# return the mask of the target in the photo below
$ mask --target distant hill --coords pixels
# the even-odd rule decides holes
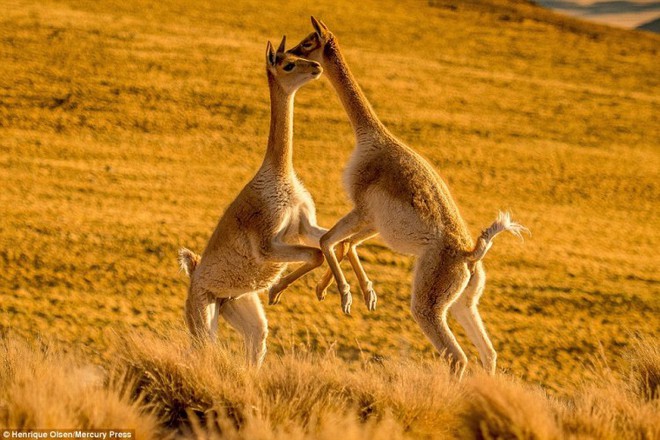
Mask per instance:
[[[625,1],[600,1],[578,0],[538,0],[538,4],[565,14],[582,18],[582,19],[607,24],[613,26],[628,28],[635,28],[648,22],[655,20],[660,14],[660,2],[649,0]]]
[[[575,10],[590,14],[603,14],[626,13],[649,11],[660,11],[660,2],[654,1],[647,2],[637,1],[596,1],[592,2],[578,1],[550,0],[542,0],[537,2],[544,6],[555,9],[568,10]]]
[[[637,27],[637,29],[656,33],[660,33],[660,18],[658,18],[651,21],[645,23]]]

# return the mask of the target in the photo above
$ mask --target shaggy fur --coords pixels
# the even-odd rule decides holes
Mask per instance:
[[[335,245],[349,239],[352,251],[362,241],[378,233],[393,250],[417,256],[411,305],[413,317],[439,352],[446,354],[460,377],[463,373],[468,360],[447,324],[447,315],[451,311],[479,350],[483,366],[494,374],[496,354],[484,328],[476,306],[486,281],[481,261],[496,234],[504,230],[519,234],[524,228],[510,221],[509,215],[501,215],[481,236],[476,247],[446,185],[429,163],[390,133],[379,120],[349,69],[339,47],[338,41],[325,25],[311,17],[315,31],[288,53],[320,62],[344,106],[356,136],[356,145],[344,173],[344,183],[355,208],[341,219],[321,240],[321,247],[339,288],[343,312],[350,313],[352,298],[350,289],[333,251]],[[371,287],[371,283],[363,272],[355,271],[361,285]],[[375,304],[375,292],[363,294],[366,302]]]
[[[322,264],[324,258],[319,248],[320,237],[327,231],[316,224],[315,207],[311,196],[294,172],[292,156],[293,112],[294,96],[299,87],[320,76],[322,69],[319,64],[284,52],[285,39],[275,53],[269,41],[266,55],[267,73],[271,102],[271,120],[267,151],[260,169],[225,211],[207,245],[201,259],[190,251],[182,249],[180,253],[181,265],[191,278],[189,291],[185,306],[186,323],[196,342],[216,338],[217,319],[221,315],[244,336],[249,363],[257,366],[261,364],[266,352],[267,322],[258,293],[268,289],[270,304],[278,303],[282,291],[299,277]],[[303,265],[285,277],[281,277],[288,263],[303,262]]]

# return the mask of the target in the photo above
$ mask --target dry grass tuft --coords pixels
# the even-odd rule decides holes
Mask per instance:
[[[37,428],[44,429],[54,428],[63,429],[102,429],[129,425],[140,439],[160,439],[165,435],[159,420],[144,404],[141,398],[126,394],[123,381],[110,381],[104,370],[76,354],[63,352],[62,347],[41,341],[30,344],[16,337],[3,337],[0,342],[0,426],[19,429]]]
[[[191,351],[188,347],[188,340],[182,335],[165,339],[154,334],[137,333],[120,335],[113,346],[118,359],[122,360],[116,364],[115,376],[125,377],[129,392],[136,398],[140,398],[162,418],[167,426],[174,427],[187,424],[192,416],[203,424],[208,418],[213,419],[215,412],[219,411],[224,415],[235,419],[238,425],[241,421],[241,409],[235,406],[244,398],[238,390],[246,390],[248,382],[245,377],[246,372],[242,370],[243,363],[223,350],[210,347],[206,350]]]
[[[115,338],[111,363],[100,369],[81,356],[67,353],[63,346],[40,342],[28,343],[15,337],[3,337],[0,344],[3,361],[0,376],[0,425],[17,428],[95,428],[120,427],[137,430],[139,439],[184,437],[202,439],[334,439],[340,433],[343,439],[475,438],[479,439],[656,438],[660,435],[659,401],[639,392],[607,368],[600,368],[598,382],[576,384],[570,395],[560,399],[548,397],[544,389],[505,375],[490,377],[476,371],[460,383],[450,375],[447,366],[439,362],[419,362],[347,363],[330,352],[321,355],[299,350],[278,356],[272,354],[259,372],[244,367],[243,356],[220,345],[190,350],[186,334],[173,331],[166,335],[143,332],[123,334]],[[658,359],[647,355],[655,350],[654,340],[639,340],[639,352],[648,367],[658,368]]]
[[[336,425],[337,420],[352,420],[358,427],[361,436],[366,428],[379,432],[381,423],[396,423],[398,429],[410,435],[427,435],[458,428],[454,414],[463,404],[463,387],[452,380],[445,366],[431,363],[398,365],[394,363],[348,365],[330,352],[320,355],[299,350],[280,357],[271,355],[260,373],[244,369],[244,359],[238,354],[229,352],[223,346],[208,346],[201,350],[189,350],[186,334],[172,332],[168,337],[157,338],[152,335],[131,335],[121,337],[115,346],[122,361],[119,372],[132,387],[131,392],[136,398],[140,398],[171,427],[179,426],[197,433],[201,431],[225,435],[228,431],[249,429],[279,430],[288,434],[299,431],[301,435],[315,435]]]
[[[594,380],[590,382],[583,381],[576,385],[575,391],[565,399],[556,401],[556,410],[565,434],[575,438],[615,439],[627,438],[648,439],[660,437],[660,419],[657,415],[660,411],[660,401],[656,399],[648,399],[650,395],[646,386],[646,373],[657,372],[660,367],[660,359],[657,355],[659,340],[654,337],[636,339],[634,348],[627,353],[629,371],[615,371],[608,366],[607,359],[601,359],[594,365]]]
[[[468,411],[463,415],[470,432],[470,436],[479,439],[530,439],[546,440],[560,438],[561,431],[546,395],[542,390],[505,377],[490,377],[480,376],[470,380],[471,395]]]
[[[637,392],[647,400],[656,400],[660,399],[660,340],[655,339],[653,344],[649,344],[639,340],[633,345],[632,363],[633,373],[633,382],[636,386]]]

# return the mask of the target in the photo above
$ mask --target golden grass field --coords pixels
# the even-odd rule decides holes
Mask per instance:
[[[225,373],[251,389],[240,405],[275,408],[287,396],[285,374],[327,373],[325,391],[340,383],[358,384],[374,356],[390,369],[371,376],[369,386],[386,388],[390,375],[408,378],[425,391],[424,378],[440,377],[428,388],[456,390],[462,398],[476,388],[547,394],[541,411],[563,420],[548,402],[578,396],[585,384],[603,384],[603,371],[625,385],[639,346],[657,354],[660,325],[660,271],[658,267],[660,179],[660,36],[611,28],[562,17],[520,0],[271,2],[10,0],[3,2],[0,33],[0,327],[6,354],[11,346],[34,361],[65,365],[75,361],[40,357],[40,343],[77,355],[76,361],[130,374],[117,353],[145,368],[180,356],[186,338],[165,336],[182,331],[187,280],[176,264],[176,250],[183,245],[201,252],[224,208],[259,167],[267,143],[269,108],[264,55],[267,40],[278,42],[285,32],[291,45],[310,32],[309,15],[321,17],[338,37],[354,73],[385,125],[430,161],[447,182],[475,237],[504,208],[534,234],[523,243],[501,235],[485,260],[489,280],[479,308],[499,356],[500,379],[481,378],[476,353],[454,321],[450,323],[470,355],[471,371],[466,385],[454,383],[409,314],[412,259],[391,252],[378,240],[366,243],[359,252],[379,294],[378,310],[372,314],[356,303],[351,318],[342,315],[337,294],[317,303],[313,290],[320,269],[288,289],[281,305],[266,308],[270,325],[269,353],[260,378],[227,360],[240,360],[241,340],[225,323],[220,324],[222,347],[187,361],[189,367],[221,357],[222,366],[193,377]],[[341,171],[354,145],[351,128],[331,85],[323,78],[298,91],[295,112],[294,162],[299,175],[314,196],[320,224],[329,227],[351,208],[341,186]],[[402,436],[422,437],[451,432],[440,424],[421,422],[422,429],[406,428],[447,408],[454,397],[445,390],[442,404],[422,402],[410,414],[389,408],[355,425],[322,425],[280,414],[259,414],[273,433],[332,438],[332,429],[373,437],[401,431]],[[627,431],[615,423],[603,428],[604,437],[643,432],[660,435],[657,419],[658,400],[639,400],[645,429]],[[0,390],[0,425],[57,424],[57,414],[48,422],[16,416],[22,409]],[[140,404],[126,400],[128,385],[115,378],[102,388],[125,403],[127,424],[144,416]],[[362,401],[341,393],[331,415],[339,419]],[[144,436],[164,437],[161,410],[151,415]],[[16,377],[8,354],[2,382],[30,395]],[[215,396],[239,396],[241,387],[216,395],[218,377],[201,400],[218,406]],[[571,431],[563,426],[542,434],[513,433],[519,438],[555,438]],[[138,334],[154,339],[149,348],[115,342]],[[458,409],[445,417],[457,425],[472,426]],[[261,395],[268,381],[284,391]],[[239,420],[234,437],[251,438]],[[598,431],[586,430],[575,436],[602,438]],[[88,417],[90,426],[103,426],[104,420]],[[411,400],[401,399],[391,405],[399,409]]]

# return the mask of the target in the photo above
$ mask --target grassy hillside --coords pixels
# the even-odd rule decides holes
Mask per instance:
[[[534,233],[523,245],[511,237],[501,237],[486,258],[488,285],[480,307],[504,371],[560,395],[571,391],[577,380],[595,375],[584,363],[603,352],[616,372],[624,370],[624,356],[634,338],[660,331],[660,272],[657,265],[660,140],[660,37],[574,21],[520,1],[418,1],[260,2],[255,0],[236,2],[13,0],[4,4],[0,34],[0,330],[28,337],[42,335],[75,347],[98,361],[107,357],[109,333],[183,326],[182,308],[187,282],[176,266],[176,249],[184,245],[201,252],[223,210],[257,169],[265,150],[269,107],[264,65],[265,43],[286,33],[291,44],[310,32],[309,14],[320,16],[338,36],[352,69],[386,126],[431,161],[448,183],[475,236],[504,208]],[[267,308],[271,331],[267,369],[286,348],[303,344],[315,353],[332,347],[338,358],[349,363],[376,355],[392,361],[432,359],[435,353],[409,315],[411,258],[392,253],[377,240],[363,245],[361,253],[379,294],[379,310],[369,314],[357,303],[350,318],[342,316],[336,294],[318,304],[312,290],[320,270],[289,289],[280,306]],[[329,226],[351,208],[341,188],[341,166],[352,151],[354,135],[327,79],[308,85],[296,95],[295,165],[316,201],[320,224]],[[224,323],[219,334],[237,348],[241,342]],[[452,325],[476,366],[476,353],[453,321]]]

